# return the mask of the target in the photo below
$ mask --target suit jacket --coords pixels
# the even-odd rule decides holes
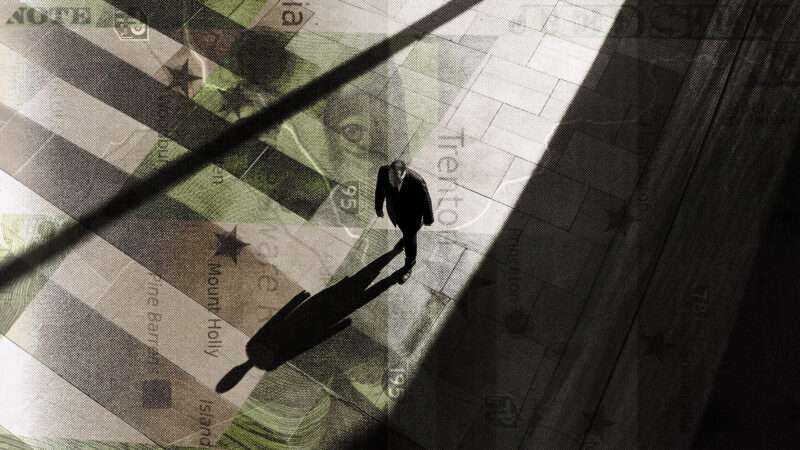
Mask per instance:
[[[399,191],[390,184],[389,177],[390,165],[379,167],[375,192],[375,211],[382,211],[384,200],[386,201],[387,211],[390,219],[393,224],[402,228],[407,227],[418,226],[422,223],[429,224],[433,223],[432,203],[425,180],[416,172],[408,168]]]

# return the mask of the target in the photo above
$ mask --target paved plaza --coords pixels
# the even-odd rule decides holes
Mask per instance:
[[[312,449],[345,448],[357,437],[378,433],[397,449],[579,448],[590,443],[613,446],[616,430],[636,420],[635,403],[612,410],[581,410],[575,397],[598,402],[608,387],[591,376],[610,369],[585,354],[618,347],[626,332],[612,325],[633,306],[606,294],[605,303],[592,301],[598,275],[616,257],[611,241],[635,238],[646,198],[633,192],[646,170],[701,40],[694,36],[667,39],[629,31],[624,9],[640,8],[644,27],[655,0],[484,0],[321,101],[229,151],[211,165],[103,228],[94,229],[77,247],[44,264],[2,292],[0,355],[8,364],[0,381],[0,429],[32,448],[67,448],[75,442],[137,443],[143,446]],[[52,0],[6,1],[0,7],[1,84],[0,250],[12,255],[112,198],[117,192],[212,139],[230,125],[441,7],[443,0],[183,0],[175,2],[112,0],[82,2],[61,21],[35,20],[63,4]],[[342,295],[339,313],[352,318],[349,326],[269,372],[253,368],[233,390],[219,395],[213,388],[227,371],[246,360],[245,345],[258,329],[300,291],[315,295],[362,278],[368,298],[360,304]],[[419,262],[406,284],[381,283],[402,266],[401,255],[369,274],[366,267],[392,249],[401,234],[387,219],[374,217],[373,198],[377,168],[400,157],[425,178],[433,200],[435,223],[419,233]],[[121,35],[116,16],[136,3],[147,13],[147,37]],[[635,363],[633,354],[622,356],[621,364]]]

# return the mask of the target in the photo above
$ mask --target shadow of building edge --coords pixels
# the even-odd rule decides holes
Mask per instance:
[[[669,86],[662,95],[670,100],[666,103],[654,104],[656,92],[651,89],[660,89],[660,86],[649,86],[652,98],[648,98],[647,89],[643,93],[641,85],[627,86],[638,91],[632,101],[646,119],[635,127],[637,146],[634,150],[639,162],[635,185],[630,192],[628,198],[623,198],[624,205],[628,207],[633,194],[637,192],[642,176],[646,171],[656,148],[661,140],[673,108],[674,101],[692,69],[691,64],[700,45],[702,34],[687,37],[695,45],[688,55],[678,55],[679,58],[689,58],[684,74],[678,74],[679,82],[673,86]],[[592,288],[583,299],[587,300],[582,307],[566,341],[561,344],[561,354],[555,367],[548,378],[543,396],[539,398],[527,422],[522,424],[517,416],[514,426],[520,429],[519,441],[514,444],[521,446],[525,440],[535,429],[542,418],[546,407],[564,387],[566,376],[572,370],[581,350],[580,345],[572,341],[581,320],[587,312],[600,269],[593,278]],[[457,305],[454,311],[466,309],[469,316],[469,306],[457,303],[469,301],[464,294],[476,289],[481,282],[476,279],[476,275],[498,263],[507,263],[509,250],[503,246],[515,240],[509,237],[519,237],[519,233],[531,214],[520,211],[519,207],[535,198],[537,194],[528,183],[518,198],[513,215],[524,216],[521,222],[510,217],[496,237],[478,269],[472,273],[459,298],[452,299]],[[591,116],[592,102],[579,89],[563,116],[564,123],[558,125],[538,166],[534,171],[555,169],[570,140],[574,134],[583,130],[592,120],[581,121],[580,117]],[[615,47],[618,38],[629,37],[625,28],[630,25],[619,15],[614,21],[610,31],[600,50],[603,53],[616,56]],[[454,349],[445,347],[449,344],[438,340],[433,342],[422,357],[418,366],[432,368],[437,367],[437,359]],[[588,419],[582,437],[578,437],[580,442],[574,441],[578,445],[586,444],[585,438],[595,421],[603,395],[591,401],[589,411],[575,411]],[[599,267],[604,266],[614,242],[620,239],[618,231],[605,245],[603,259]],[[605,385],[611,379],[614,367],[610,366],[604,373],[595,375],[599,385]],[[661,211],[660,216],[663,221],[671,221],[677,212],[677,205],[669,205],[675,207]],[[472,448],[465,444],[477,427],[473,426],[462,436],[457,444],[457,448]],[[650,40],[642,39],[637,43],[642,54],[649,54],[646,46],[657,46],[656,39]],[[402,403],[404,399],[413,397],[409,393],[415,389],[415,380],[412,378],[398,402]],[[482,359],[481,364],[493,364],[503,351],[495,342],[493,360]],[[609,348],[606,356],[610,359],[616,359],[622,351],[623,345],[616,348]],[[445,317],[439,335],[445,335],[447,327],[457,327],[449,317]],[[658,109],[661,116],[657,123],[651,123],[650,107]],[[703,34],[710,25],[711,16],[709,14],[698,27]],[[661,51],[661,57],[669,58],[662,52],[677,51],[666,45],[654,50]],[[594,74],[602,63],[596,59],[587,74]],[[647,274],[652,272],[652,267],[647,267],[639,285],[646,285]],[[520,404],[515,405],[519,411],[531,393],[532,385]],[[499,380],[495,377],[492,381],[484,379],[484,385],[497,386]],[[400,430],[389,424],[387,432],[404,434]],[[631,319],[629,323],[621,324],[631,330],[635,324]],[[648,74],[640,73],[638,81],[645,81]],[[715,1],[709,6],[715,10],[721,2]],[[626,1],[622,8],[635,6],[630,1]],[[489,439],[494,440],[494,433],[490,431]],[[488,444],[493,442],[473,443],[472,445]],[[488,413],[481,404],[481,413]],[[653,261],[648,261],[646,265],[653,266]],[[434,375],[439,378],[442,374],[438,372]],[[516,244],[524,247],[524,241]],[[634,302],[643,297],[641,293]],[[573,122],[569,117],[578,117]],[[477,420],[481,420],[481,414],[477,415]],[[467,334],[471,328],[465,327]],[[463,377],[471,374],[458,374]],[[644,98],[639,97],[644,93]]]

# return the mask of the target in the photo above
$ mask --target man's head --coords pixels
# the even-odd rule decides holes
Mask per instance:
[[[391,169],[398,178],[402,178],[405,173],[406,169],[406,163],[402,160],[397,160],[393,161],[390,165]]]

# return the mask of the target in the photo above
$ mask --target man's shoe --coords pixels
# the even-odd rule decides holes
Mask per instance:
[[[404,272],[399,282],[400,284],[404,284],[411,276],[411,271],[406,271],[408,272]]]
[[[400,252],[403,248],[403,241],[401,238],[401,240],[397,242],[397,244],[393,247],[393,251],[398,252]]]
[[[400,284],[404,284],[411,277],[412,273],[412,268],[406,268],[408,269],[404,269],[403,273],[399,282]]]

